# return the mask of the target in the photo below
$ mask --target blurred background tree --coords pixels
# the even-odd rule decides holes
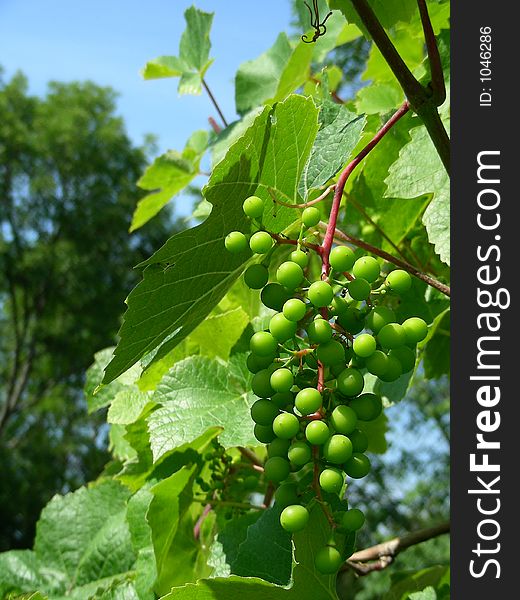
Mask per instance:
[[[132,213],[141,194],[136,185],[154,145],[149,138],[143,147],[136,147],[127,136],[122,119],[115,115],[115,91],[90,83],[49,83],[46,98],[30,96],[25,76],[19,72],[6,82],[0,74],[0,463],[2,467],[0,491],[0,550],[32,545],[34,526],[42,507],[56,493],[74,489],[97,476],[108,459],[106,434],[101,415],[88,416],[81,391],[85,372],[96,351],[114,342],[124,308],[123,300],[138,279],[132,268],[158,248],[176,229],[168,211],[135,234],[128,234]]]

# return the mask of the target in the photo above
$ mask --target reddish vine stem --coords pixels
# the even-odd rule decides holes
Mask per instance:
[[[202,79],[202,84],[209,97],[221,119],[225,127],[228,127],[228,123],[225,118],[219,105],[209,87],[203,77]]]
[[[250,462],[254,465],[263,469],[263,463],[255,453],[249,449],[244,447],[238,447],[238,449],[241,455]]]
[[[275,489],[273,483],[269,482],[268,486],[265,493],[262,506],[264,508],[268,508],[270,505],[273,498]]]
[[[417,0],[421,20],[424,34],[430,67],[431,77],[431,85],[433,93],[433,99],[435,104],[439,106],[446,100],[446,90],[444,77],[440,55],[431,21],[429,15],[427,5],[425,0]]]
[[[279,244],[295,245],[294,246],[298,245],[298,240],[286,238],[278,234],[268,232],[271,237]],[[305,242],[300,242],[300,246],[302,246],[313,250],[318,253],[320,253],[321,249],[319,245]]]
[[[206,504],[201,515],[195,524],[193,530],[193,535],[195,540],[199,540],[202,526],[205,520],[213,508],[211,504]]]

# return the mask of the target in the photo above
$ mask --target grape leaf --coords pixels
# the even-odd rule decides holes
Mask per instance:
[[[371,114],[387,112],[399,106],[404,100],[404,95],[399,86],[391,83],[376,83],[362,88],[358,93],[356,99],[356,108],[359,113],[364,113]]]
[[[244,371],[237,367],[238,359],[233,358],[228,365],[203,357],[192,357],[179,362],[163,377],[153,397],[154,401],[162,406],[148,418],[151,445],[155,462],[165,453],[194,439],[203,433],[207,428],[217,425],[224,428],[219,440],[224,447],[256,444],[249,412],[254,399],[249,389],[249,378]]]
[[[441,598],[449,598],[450,576],[450,570],[449,566],[437,565],[400,577],[384,597],[383,600],[408,600],[411,594],[424,591],[428,587],[432,588],[440,594]],[[449,595],[445,596],[446,591]],[[420,600],[426,600],[427,597]]]
[[[368,0],[369,3],[381,24],[385,28],[391,28],[400,21],[407,22],[411,20],[417,10],[417,6],[415,0]],[[370,37],[356,11],[352,3],[344,0],[329,0],[329,6],[333,9],[340,9],[343,13],[348,22],[357,25],[361,31],[365,33],[366,37]]]
[[[215,168],[204,192],[213,209],[207,220],[199,226],[174,236],[144,264],[143,281],[131,292],[127,300],[128,308],[120,333],[121,338],[112,361],[106,369],[104,383],[111,381],[168,338],[157,354],[157,360],[165,355],[196,327],[222,298],[244,268],[244,262],[251,255],[239,256],[230,254],[224,249],[223,238],[232,230],[248,231],[250,225],[243,214],[241,206],[244,199],[255,192],[270,202],[269,187],[281,198],[297,199],[297,183],[307,159],[317,130],[317,110],[312,100],[299,96],[292,96],[272,108],[266,107],[242,137],[231,147],[226,156]],[[270,231],[281,232],[295,221],[291,209],[279,207],[275,215],[267,205],[263,222]]]

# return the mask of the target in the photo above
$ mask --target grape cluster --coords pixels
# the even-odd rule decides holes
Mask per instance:
[[[264,477],[276,486],[275,501],[282,510],[280,517],[281,526],[291,534],[304,529],[309,519],[309,509],[313,502],[320,502],[329,514],[333,530],[344,533],[353,533],[362,527],[365,518],[361,510],[349,507],[344,495],[347,479],[361,479],[369,473],[371,465],[366,453],[369,443],[362,424],[375,419],[383,412],[381,396],[365,391],[364,372],[371,373],[384,382],[392,382],[415,367],[416,345],[427,336],[427,323],[419,317],[412,317],[399,324],[391,307],[396,297],[407,292],[413,283],[407,271],[393,270],[385,277],[381,275],[379,261],[368,255],[358,257],[348,246],[336,246],[329,252],[330,271],[312,281],[308,279],[313,259],[321,264],[321,258],[305,244],[305,233],[320,222],[320,212],[314,207],[305,208],[302,215],[302,230],[294,251],[276,270],[275,281],[269,282],[269,258],[275,242],[272,236],[262,228],[263,201],[255,195],[244,200],[243,209],[258,230],[250,236],[235,231],[226,236],[225,245],[230,252],[239,253],[250,249],[255,255],[264,255],[263,261],[249,266],[244,275],[245,282],[251,289],[260,290],[263,304],[276,312],[270,320],[268,329],[251,336],[247,367],[253,375],[252,391],[258,398],[251,408],[255,436],[259,442],[267,444],[267,459],[264,466]],[[346,558],[336,546],[332,535],[330,543],[316,552],[315,567],[322,573],[335,573]]]

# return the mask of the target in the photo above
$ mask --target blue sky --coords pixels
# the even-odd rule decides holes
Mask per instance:
[[[267,0],[243,2],[234,0],[93,0],[0,0],[0,62],[9,77],[19,68],[29,77],[31,93],[44,94],[48,80],[70,81],[90,79],[102,85],[110,85],[120,93],[119,112],[125,119],[129,134],[136,143],[140,143],[147,132],[157,135],[160,152],[170,148],[181,149],[192,131],[207,127],[207,116],[216,114],[207,97],[177,96],[177,79],[143,81],[138,72],[147,60],[162,55],[177,54],[179,39],[185,25],[183,14],[185,9],[194,3],[198,8],[215,13],[211,37],[214,62],[207,75],[207,81],[218,100],[228,121],[234,119],[234,74],[242,62],[256,57],[271,46],[279,32],[288,28],[290,20],[290,0]]]

